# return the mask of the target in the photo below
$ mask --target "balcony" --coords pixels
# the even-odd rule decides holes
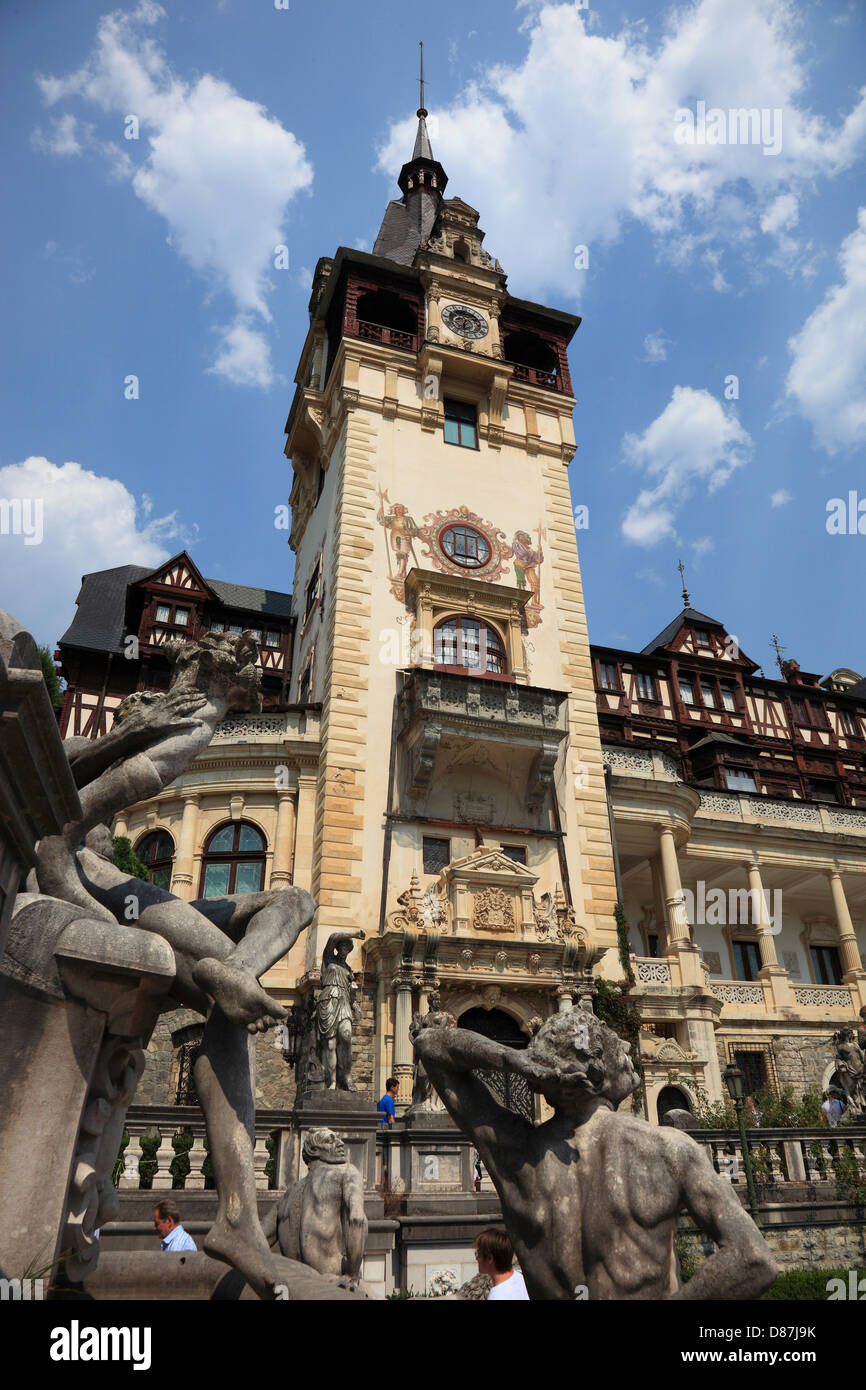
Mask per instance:
[[[513,369],[514,380],[523,382],[527,384],[562,393],[564,389],[563,383],[555,371],[548,371],[515,363]]]
[[[383,345],[413,351],[417,348],[416,336],[411,333],[362,320],[357,320],[357,336],[362,339]]]
[[[437,763],[448,751],[452,757],[483,744],[490,761],[502,760],[503,773],[508,765],[514,775],[523,778],[525,807],[531,812],[539,810],[552,781],[561,742],[566,738],[566,693],[500,681],[416,669],[409,674],[400,696],[400,743],[405,756],[407,794],[424,803],[433,782]]]

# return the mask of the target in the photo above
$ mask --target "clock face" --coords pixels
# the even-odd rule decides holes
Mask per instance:
[[[480,339],[488,334],[488,325],[483,316],[473,309],[467,306],[459,304],[453,304],[448,306],[443,310],[442,317],[444,323],[449,329],[460,337],[472,339]]]

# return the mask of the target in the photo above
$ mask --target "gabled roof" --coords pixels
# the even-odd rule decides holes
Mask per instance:
[[[754,751],[752,745],[720,731],[712,731],[699,740],[688,749],[689,754],[708,744],[720,743]]]
[[[129,587],[160,575],[182,556],[199,573],[185,551],[176,556],[152,568],[128,565],[84,575],[76,602],[77,610],[72,622],[59,641],[63,645],[109,652],[120,652],[127,629],[126,624]],[[227,607],[277,618],[290,618],[292,597],[287,593],[205,579],[204,583],[219,602]]]
[[[690,607],[684,609],[681,614],[668,625],[652,642],[642,649],[641,655],[651,655],[661,648],[665,648],[682,627],[698,625],[704,627],[715,627],[724,630],[724,625],[717,620],[700,613]]]

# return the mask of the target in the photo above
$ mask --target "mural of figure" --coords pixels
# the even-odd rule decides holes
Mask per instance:
[[[529,588],[531,593],[529,607],[541,612],[540,592],[541,586],[540,567],[544,559],[544,555],[541,543],[541,531],[539,527],[537,547],[533,547],[532,539],[528,532],[520,530],[515,533],[512,544],[512,550],[517,586],[522,589]],[[528,626],[536,626],[538,619],[532,622],[528,617]]]
[[[398,503],[391,504],[386,491],[380,493],[380,508],[377,519],[389,534],[390,550],[388,557],[389,565],[389,580],[396,597],[402,599],[404,595],[403,585],[406,575],[410,558],[417,567],[418,561],[414,546],[414,538],[419,535],[419,528],[405,505]],[[389,509],[385,511],[387,502]]]
[[[356,939],[363,939],[363,931],[351,933],[333,933],[328,939],[323,953],[321,972],[321,988],[316,999],[316,1028],[319,1056],[325,1075],[326,1089],[355,1090],[352,1078],[352,1049],[353,1029],[360,1019],[360,1009],[355,1000],[357,989],[353,971],[346,961]]]

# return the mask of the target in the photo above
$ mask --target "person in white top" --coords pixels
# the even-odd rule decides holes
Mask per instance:
[[[523,1277],[519,1270],[513,1269],[514,1251],[506,1231],[498,1228],[490,1228],[481,1232],[475,1239],[475,1250],[479,1273],[491,1278],[492,1286],[486,1301],[530,1301]]]

